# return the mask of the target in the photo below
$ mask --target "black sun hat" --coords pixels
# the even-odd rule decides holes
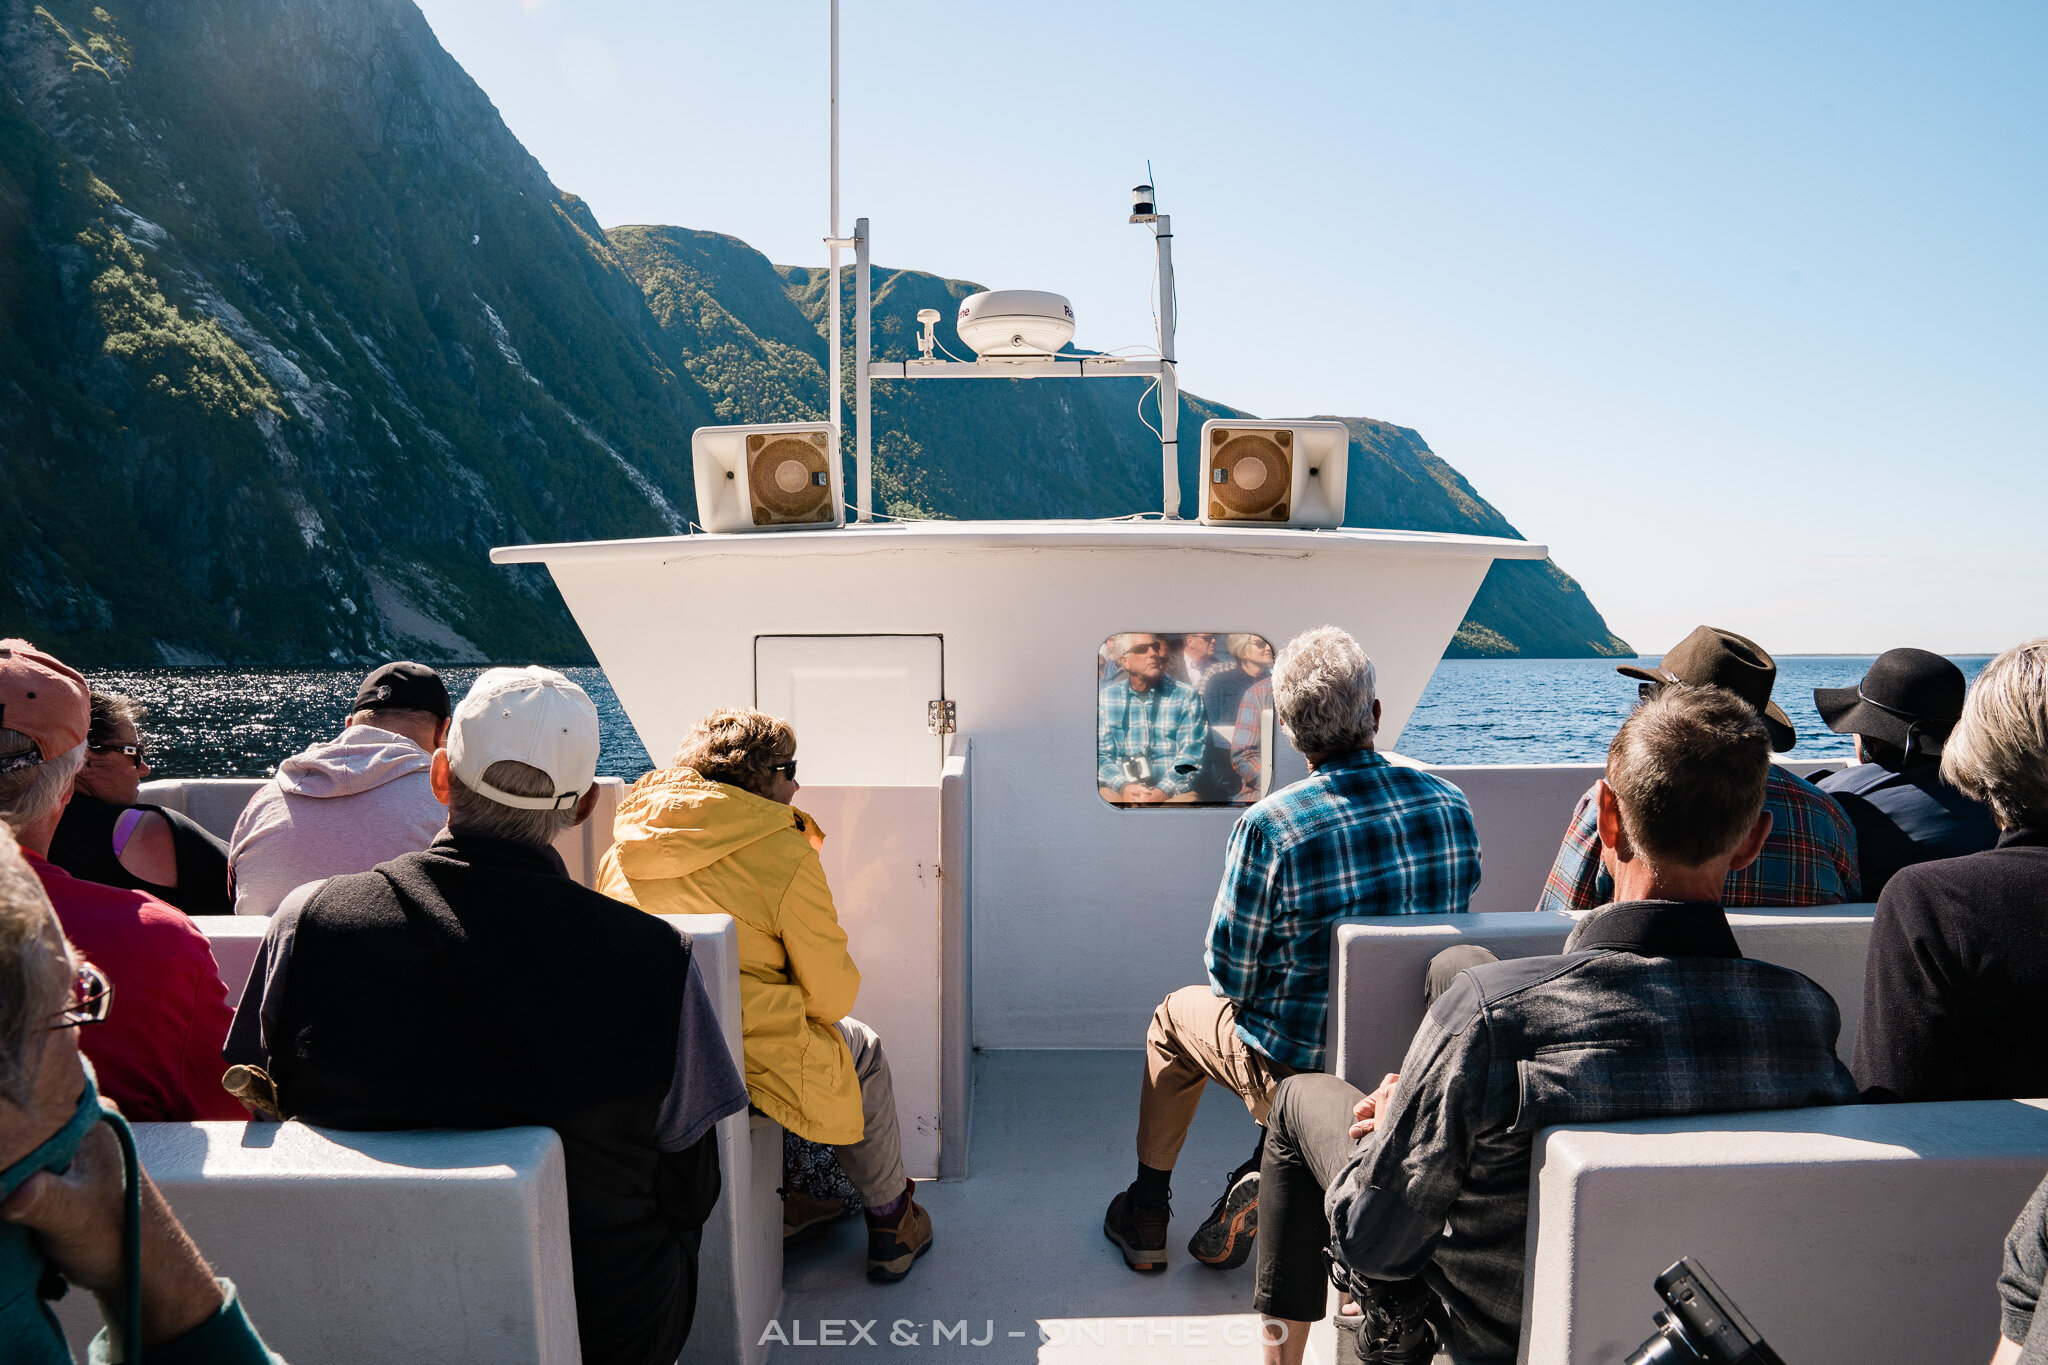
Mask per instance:
[[[1961,668],[1938,654],[1915,648],[1896,648],[1878,657],[1855,687],[1814,689],[1815,706],[1831,731],[1874,738],[1910,753],[1916,744],[1922,754],[1938,753],[1962,713],[1967,687]]]
[[[1775,659],[1753,641],[1730,631],[1703,625],[1694,630],[1651,669],[1636,665],[1618,665],[1617,672],[1653,684],[1675,683],[1693,686],[1718,686],[1733,692],[1760,713],[1771,736],[1774,752],[1784,752],[1794,748],[1797,734],[1788,716],[1771,698],[1776,672]]]

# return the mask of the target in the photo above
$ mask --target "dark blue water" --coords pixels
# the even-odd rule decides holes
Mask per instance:
[[[1636,683],[1617,674],[1614,660],[1448,660],[1441,663],[1398,744],[1411,757],[1440,764],[1600,762],[1613,732],[1637,697]],[[143,726],[156,776],[267,776],[281,758],[338,732],[362,674],[319,669],[168,668],[90,673],[92,684],[122,691],[145,703],[151,712]],[[1872,661],[1867,656],[1782,657],[1775,695],[1800,734],[1793,758],[1847,758],[1851,740],[1826,731],[1812,705],[1812,688],[1853,685]],[[653,766],[600,669],[564,670],[593,696],[602,724],[601,772],[632,779]],[[481,670],[473,667],[443,670],[451,695],[461,696]],[[1974,678],[1989,656],[1957,657],[1967,677]]]

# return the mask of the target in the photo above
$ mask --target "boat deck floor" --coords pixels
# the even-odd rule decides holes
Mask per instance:
[[[786,1254],[781,1325],[791,1344],[771,1346],[769,1359],[782,1364],[809,1358],[804,1346],[820,1340],[822,1320],[839,1319],[841,1340],[856,1336],[850,1322],[875,1323],[856,1350],[898,1361],[938,1358],[1078,1365],[1131,1361],[1160,1365],[1239,1365],[1259,1360],[1252,1263],[1221,1272],[1188,1257],[1185,1243],[1221,1191],[1224,1176],[1251,1153],[1259,1133],[1240,1100],[1210,1086],[1176,1169],[1176,1200],[1165,1272],[1134,1274],[1101,1230],[1105,1206],[1135,1175],[1134,1145],[1143,1056],[1141,1051],[988,1051],[976,1055],[974,1112],[966,1180],[918,1186],[916,1197],[934,1219],[934,1245],[905,1281],[892,1285],[871,1285],[864,1277],[865,1226],[854,1218]],[[1309,1360],[1330,1365],[1334,1335],[1327,1319],[1310,1334]]]

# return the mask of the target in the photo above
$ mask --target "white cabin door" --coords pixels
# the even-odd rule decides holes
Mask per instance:
[[[943,741],[930,732],[929,702],[945,697],[941,635],[777,635],[755,637],[755,706],[790,721],[798,736],[799,780],[804,785],[857,787],[938,786],[944,769]]]

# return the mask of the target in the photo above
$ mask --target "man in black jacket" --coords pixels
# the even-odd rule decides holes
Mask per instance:
[[[1327,1291],[1319,1271],[1326,1247],[1340,1282],[1364,1303],[1358,1357],[1379,1362],[1429,1362],[1443,1318],[1461,1360],[1513,1362],[1520,1333],[1532,1142],[1549,1125],[1853,1102],[1855,1085],[1834,1053],[1840,1014],[1826,991],[1795,971],[1742,958],[1717,897],[1729,871],[1756,859],[1772,828],[1764,803],[1771,739],[1755,709],[1724,688],[1669,686],[1639,705],[1610,744],[1606,778],[1595,786],[1601,850],[1617,899],[1580,920],[1561,955],[1490,961],[1455,974],[1434,1002],[1401,1067],[1368,1097],[1335,1076],[1300,1074],[1282,1082],[1274,1101],[1262,1167],[1256,1306],[1281,1361],[1299,1361],[1309,1319],[1320,1317]]]
[[[699,1232],[720,1191],[714,1122],[744,1108],[747,1099],[685,938],[668,925],[571,881],[551,841],[593,808],[599,727],[590,698],[558,672],[534,668],[487,670],[454,713],[446,748],[433,754],[432,787],[449,806],[448,830],[428,848],[292,896],[274,917],[225,1052],[228,1062],[268,1066],[283,1113],[314,1125],[371,1130],[542,1125],[560,1133],[566,1158],[568,1218],[583,1359],[593,1365],[671,1365],[685,1341],[693,1312]]]

